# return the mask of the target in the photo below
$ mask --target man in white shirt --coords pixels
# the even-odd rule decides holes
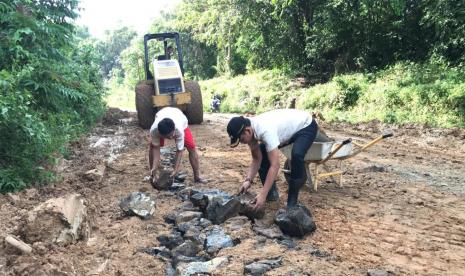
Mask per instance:
[[[247,118],[242,116],[232,118],[228,124],[227,131],[231,140],[231,147],[236,147],[239,143],[248,144],[250,148],[252,156],[252,162],[247,175],[240,189],[241,193],[247,192],[252,182],[258,171],[263,186],[262,190],[255,199],[255,209],[261,208],[264,204],[265,200],[270,201],[277,200],[279,196],[277,192],[275,180],[279,169],[279,147],[293,143],[291,162],[291,171],[287,203],[288,208],[294,207],[297,203],[299,190],[304,183],[304,156],[314,141],[318,130],[318,126],[310,113],[304,111],[293,109],[278,109],[261,114],[255,117]]]
[[[184,148],[187,148],[189,155],[189,159],[194,175],[194,181],[197,183],[205,183],[206,181],[200,177],[198,152],[197,153],[194,139],[188,125],[188,121],[186,117],[180,109],[172,107],[164,107],[156,113],[155,120],[150,130],[151,140],[149,148],[149,164],[151,180],[153,182],[157,181],[156,172],[160,159],[160,147],[164,147],[164,139],[174,139],[176,144],[176,150],[177,148],[173,171],[171,177],[175,177],[179,169]]]

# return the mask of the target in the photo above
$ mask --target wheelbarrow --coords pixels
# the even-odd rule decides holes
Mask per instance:
[[[322,137],[319,132],[315,141],[307,152],[304,158],[305,166],[304,179],[310,189],[313,185],[313,190],[317,192],[319,180],[329,177],[333,178],[338,177],[339,186],[342,187],[343,165],[343,161],[355,156],[384,139],[393,136],[393,133],[389,133],[381,135],[365,144],[361,144],[354,142],[351,138],[341,141],[331,141],[326,137]],[[285,178],[288,183],[290,182],[291,161],[293,143],[280,148],[281,151],[287,159],[284,164],[283,170]],[[337,161],[336,170],[330,170],[326,163],[331,160]],[[313,171],[309,168],[311,164],[315,164]]]

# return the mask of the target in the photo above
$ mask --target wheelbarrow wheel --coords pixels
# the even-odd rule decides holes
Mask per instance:
[[[286,181],[289,185],[290,181],[291,177],[290,178],[291,164],[291,160],[287,158],[284,164],[284,176],[286,180]],[[304,183],[307,183],[307,184],[310,188],[312,187],[311,178],[309,178],[307,174],[307,170],[305,168],[303,175]],[[307,182],[309,182],[308,184]]]

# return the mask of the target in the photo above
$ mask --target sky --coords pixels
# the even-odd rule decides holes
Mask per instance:
[[[161,10],[171,10],[182,0],[81,0],[80,6],[83,10],[80,11],[81,17],[75,22],[79,25],[87,26],[91,35],[98,38],[103,38],[104,30],[113,30],[125,26],[132,26],[140,34],[145,34],[154,18],[158,16]]]

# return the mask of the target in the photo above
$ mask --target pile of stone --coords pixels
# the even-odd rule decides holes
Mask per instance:
[[[227,193],[216,189],[200,190],[191,189],[189,198],[195,207],[197,207],[201,210],[205,217],[215,224],[219,224],[234,216],[241,215],[247,216],[250,220],[254,221],[264,217],[264,209],[254,210],[252,205],[249,203],[255,196],[251,194],[247,194],[239,196],[232,196]],[[292,237],[302,237],[316,230],[316,226],[311,213],[305,206],[299,204],[294,207],[287,209],[282,209],[278,211],[274,220],[283,233]]]
[[[156,256],[166,262],[166,275],[193,275],[214,273],[217,268],[230,262],[227,256],[217,257],[218,253],[225,248],[232,247],[241,242],[238,238],[234,239],[225,232],[221,225],[227,220],[234,217],[252,221],[254,232],[266,238],[271,239],[291,249],[297,247],[291,237],[301,237],[314,231],[316,227],[310,212],[305,206],[299,205],[293,208],[278,210],[273,225],[265,225],[259,220],[265,216],[265,209],[255,210],[250,203],[256,196],[252,194],[232,195],[217,189],[201,189],[187,188],[182,184],[173,179],[169,179],[169,184],[159,188],[165,189],[167,193],[172,193],[183,202],[181,210],[165,216],[165,221],[173,226],[170,233],[157,236],[159,246],[155,247],[141,248],[140,251]],[[282,265],[282,258],[274,258],[267,260],[258,260],[245,264],[244,275],[261,275],[266,272]],[[161,175],[160,179],[165,179]]]
[[[191,275],[197,273],[210,273],[218,267],[229,262],[227,257],[216,258],[216,256],[221,249],[234,246],[241,241],[234,240],[228,235],[225,232],[221,226],[212,224],[212,222],[204,217],[202,212],[187,210],[189,211],[182,211],[176,214],[166,216],[165,221],[174,224],[171,233],[158,236],[159,247],[145,248],[140,249],[140,251],[153,255],[165,261],[167,265],[167,274],[171,271],[176,271],[176,275]]]

